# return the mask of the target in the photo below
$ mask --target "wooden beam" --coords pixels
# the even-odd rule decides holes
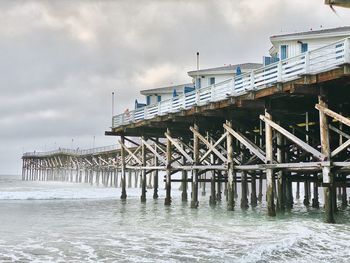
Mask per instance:
[[[129,150],[121,140],[119,140],[119,142],[122,148],[128,152],[131,157],[132,155],[132,157],[140,166],[142,163],[142,162],[133,152]]]
[[[257,146],[242,134],[238,132],[233,130],[232,128],[225,124],[222,126],[232,135],[239,141],[248,149],[254,154],[261,160],[264,162],[266,162],[265,152],[264,152]]]
[[[265,116],[261,115],[260,114],[260,119],[279,132],[291,141],[297,145],[301,148],[313,155],[315,157],[321,160],[322,160],[326,157],[324,155],[317,150],[312,147],[291,133],[274,122],[266,118]]]
[[[350,119],[347,118],[325,107],[319,104],[316,104],[315,108],[327,115],[350,127]]]
[[[171,141],[171,142],[175,147],[187,160],[188,161],[191,163],[193,163],[193,161],[192,157],[188,155],[181,145],[179,145],[179,143],[172,138],[168,133],[165,133],[165,137],[169,140]]]
[[[342,144],[334,150],[331,153],[331,157],[334,157],[335,156],[345,149],[350,146],[350,139],[346,141],[346,142]]]
[[[159,158],[157,159],[163,162],[162,163],[166,164],[167,163],[166,159],[162,156],[152,147],[147,143],[145,139],[141,137],[141,140],[144,145],[155,155]]]
[[[213,147],[213,145],[209,142],[196,130],[192,127],[190,127],[190,129],[196,137],[202,141],[208,148],[212,150],[212,152],[220,158],[223,162],[227,162],[227,158],[222,155],[217,149]]]
[[[220,139],[216,141],[212,148],[209,149],[202,157],[199,162],[200,162],[200,163],[204,161],[209,154],[214,150],[211,149],[214,149],[226,138],[227,134],[227,132],[226,132],[219,138]]]

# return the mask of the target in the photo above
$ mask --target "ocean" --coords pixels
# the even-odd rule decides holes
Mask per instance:
[[[305,208],[300,200],[291,212],[287,212],[274,218],[267,217],[264,203],[256,208],[243,211],[236,205],[235,211],[227,211],[225,200],[213,208],[209,206],[209,196],[200,196],[200,204],[198,210],[190,209],[188,204],[181,202],[180,192],[175,186],[172,191],[173,201],[170,207],[164,207],[164,190],[160,189],[160,199],[152,200],[152,189],[148,193],[146,204],[140,203],[140,188],[127,188],[128,198],[125,202],[120,199],[120,188],[107,188],[74,183],[52,182],[37,182],[21,181],[20,176],[0,176],[0,262],[262,262],[350,262],[350,209],[340,210],[336,216],[337,224],[324,224],[322,209]]]

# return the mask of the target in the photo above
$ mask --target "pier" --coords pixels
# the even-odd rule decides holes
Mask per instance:
[[[153,186],[153,198],[158,198],[159,172],[163,171],[166,191],[164,205],[171,205],[172,182],[181,182],[182,201],[188,201],[191,208],[199,208],[198,195],[206,193],[206,186],[210,185],[209,203],[213,205],[226,198],[227,210],[247,209],[266,199],[268,216],[273,216],[277,213],[292,209],[294,200],[302,197],[304,205],[316,208],[324,207],[325,221],[331,223],[335,222],[334,216],[339,206],[347,206],[347,189],[350,185],[350,104],[350,39],[346,38],[329,45],[289,58],[235,77],[229,80],[125,113],[113,116],[112,127],[104,134],[118,137],[118,146],[84,151],[75,151],[64,149],[47,153],[27,153],[23,155],[23,180],[61,180],[102,184],[121,188],[121,199],[127,199],[127,180],[133,175],[140,183],[140,200],[146,203],[146,190],[149,184]],[[323,189],[323,205],[319,200],[319,192]],[[304,196],[300,197],[300,187],[304,188]],[[236,198],[239,188],[241,199]]]

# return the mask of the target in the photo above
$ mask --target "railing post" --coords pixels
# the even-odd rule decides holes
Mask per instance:
[[[184,91],[182,98],[182,108],[185,109],[186,109],[186,94]]]
[[[282,63],[281,59],[278,63],[277,68],[277,82],[282,82]]]
[[[231,95],[233,95],[235,91],[235,78],[232,78],[231,81]]]
[[[344,59],[345,61],[343,62],[347,63],[350,63],[350,38],[346,38],[345,40],[344,47]]]
[[[162,104],[161,100],[158,104],[157,115],[161,115],[161,102]]]
[[[310,71],[309,64],[310,66],[310,51],[307,51],[305,54],[305,58],[304,56],[305,62],[305,74],[308,74]]]
[[[171,99],[170,110],[170,112],[174,112],[173,111],[174,97]]]
[[[196,94],[195,101],[198,106],[199,104],[200,98],[200,94],[199,89],[196,89]]]
[[[214,94],[215,88],[214,90],[214,85],[211,85],[210,88],[210,101],[213,101],[214,99]]]
[[[146,105],[144,108],[144,119],[147,119],[148,112],[148,108]]]
[[[255,82],[255,75],[253,69],[250,74],[250,89],[253,90],[254,90]]]

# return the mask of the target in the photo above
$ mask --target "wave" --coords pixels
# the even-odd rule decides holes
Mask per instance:
[[[96,189],[90,188],[92,189],[54,189],[50,190],[20,191],[0,191],[0,200],[56,200],[73,199],[71,200],[78,199],[113,199],[118,197],[118,191],[115,189],[110,189],[106,188],[102,189]]]

